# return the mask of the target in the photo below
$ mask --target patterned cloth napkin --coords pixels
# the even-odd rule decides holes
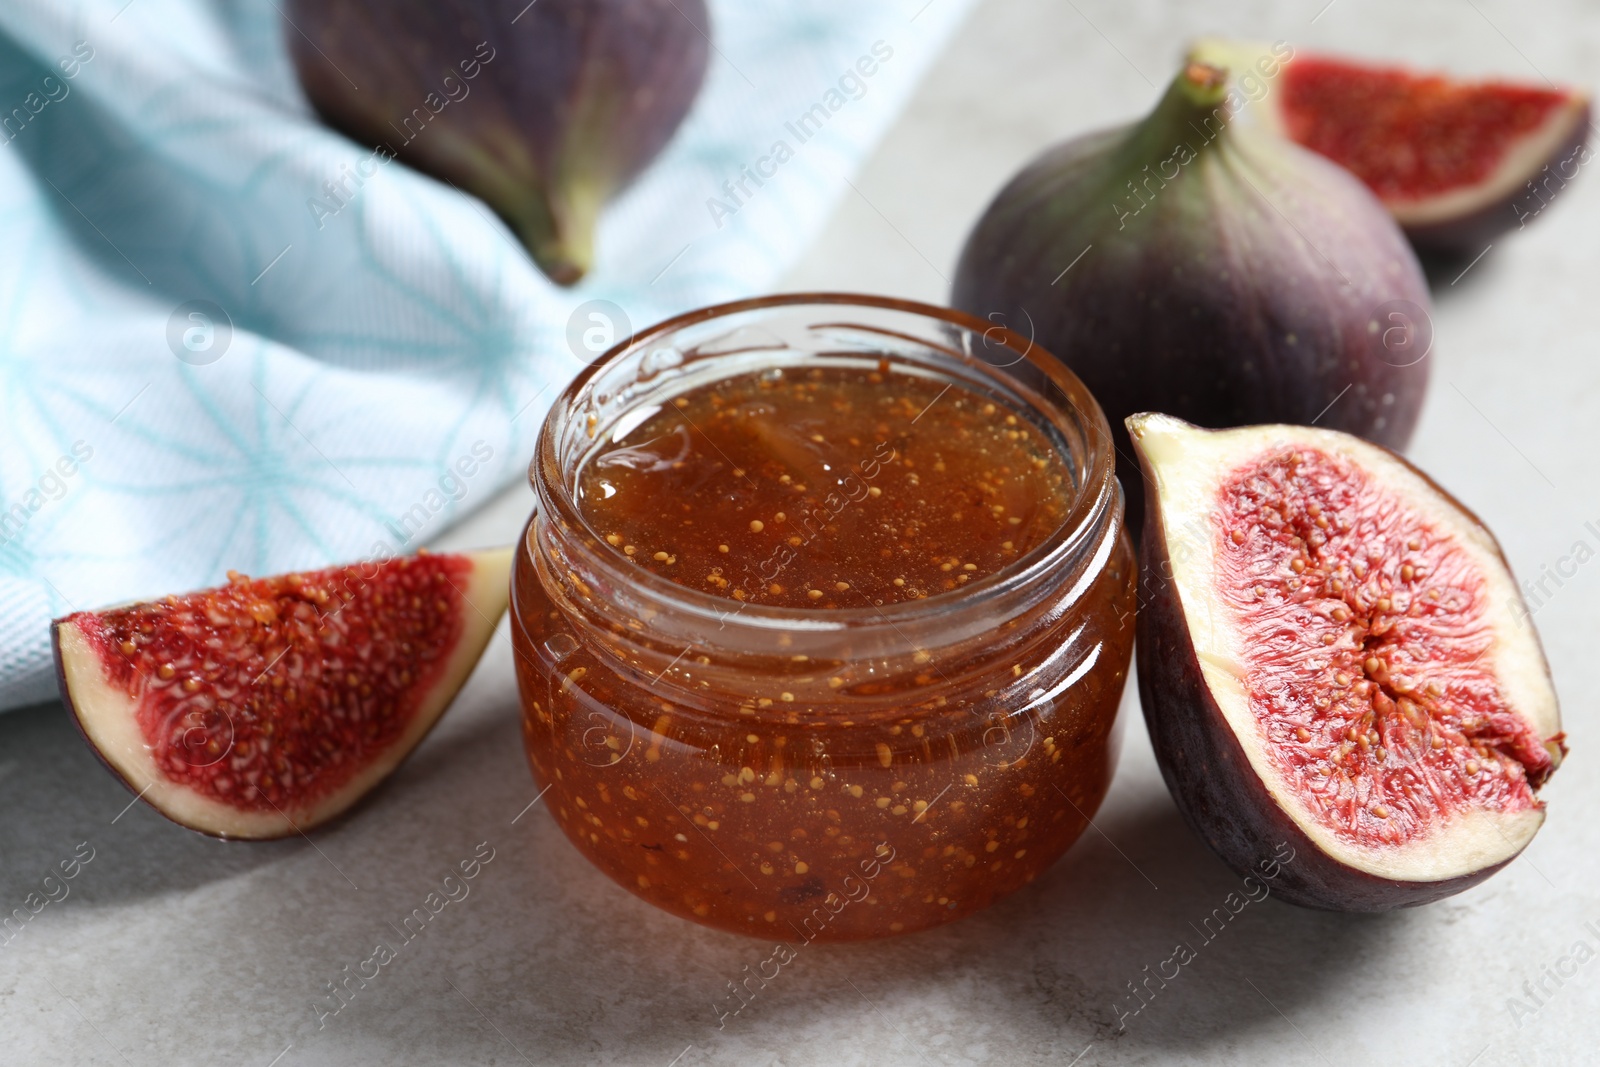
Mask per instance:
[[[550,286],[485,205],[321,126],[300,93],[285,47],[286,17],[274,0],[9,0],[0,6],[0,652],[0,709],[46,700],[54,693],[47,623],[67,611],[218,583],[229,568],[260,574],[411,550],[525,470],[542,416],[559,387],[607,343],[674,312],[763,291],[796,259],[887,127],[968,5],[968,0],[812,0],[777,5],[711,0],[714,48],[703,93],[668,149],[603,219],[594,274],[573,291]]]

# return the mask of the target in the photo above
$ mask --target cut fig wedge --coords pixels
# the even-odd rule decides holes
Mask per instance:
[[[1375,192],[1418,247],[1442,252],[1476,254],[1502,232],[1527,226],[1592,157],[1586,145],[1590,107],[1588,94],[1569,88],[1495,80],[1469,80],[1269,46],[1211,40],[1197,43],[1192,55],[1227,65],[1239,72],[1239,86],[1270,128],[1348,168]]]
[[[1565,753],[1556,697],[1543,653],[1517,586],[1493,537],[1476,517],[1414,467],[1388,450],[1334,430],[1276,425],[1209,431],[1157,413],[1127,419],[1144,474],[1146,499],[1138,644],[1140,690],[1150,735],[1166,782],[1188,822],[1230,867],[1244,875],[1287,842],[1294,855],[1273,885],[1274,893],[1296,904],[1337,910],[1378,911],[1435,901],[1485,879],[1526,847],[1545,817],[1536,793]]]
[[[86,739],[105,763],[143,799],[182,826],[223,838],[271,839],[307,830],[340,815],[386,777],[429,731],[468,677],[508,603],[510,548],[462,555],[428,554],[254,580],[231,572],[228,586],[65,617],[51,627],[62,697]]]

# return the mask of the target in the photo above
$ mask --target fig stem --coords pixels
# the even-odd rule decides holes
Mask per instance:
[[[1191,97],[1204,106],[1213,106],[1224,97],[1228,71],[1224,68],[1208,62],[1193,60],[1187,63],[1181,74],[1175,81],[1185,87]]]
[[[564,196],[556,197],[536,189],[527,190],[510,203],[502,202],[501,212],[541,270],[557,285],[572,286],[585,275],[593,264],[594,234],[605,198],[589,185],[577,185],[566,190]]]
[[[1229,73],[1226,68],[1205,62],[1191,61],[1180,71],[1155,109],[1143,125],[1162,123],[1172,127],[1204,118],[1215,119],[1219,128],[1231,120],[1233,112],[1226,102],[1229,88]]]
[[[1233,118],[1233,110],[1228,101],[1230,73],[1226,67],[1192,60],[1180,71],[1150,114],[1133,128],[1120,155],[1120,170],[1133,174],[1143,166],[1165,158],[1179,145],[1186,146],[1193,157],[1214,144],[1225,133]]]

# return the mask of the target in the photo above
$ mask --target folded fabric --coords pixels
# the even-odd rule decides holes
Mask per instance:
[[[761,292],[799,255],[968,5],[966,0],[868,4],[839,0],[786,4],[711,3],[715,50],[702,96],[661,158],[608,210],[599,233],[596,272],[573,291],[551,286],[485,205],[321,126],[300,92],[285,48],[286,19],[273,0],[85,0],[9,0],[0,10],[0,226],[7,239],[0,274],[0,709],[48,699],[54,691],[48,643],[49,618],[77,609],[220,582],[228,569],[263,574],[413,549],[524,470],[545,408],[600,343],[689,307]],[[627,317],[590,307],[608,300]]]

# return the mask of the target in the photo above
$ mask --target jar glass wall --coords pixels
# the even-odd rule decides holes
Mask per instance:
[[[573,844],[615,881],[667,911],[725,930],[787,940],[854,940],[926,928],[970,914],[1032,881],[1078,838],[1106,793],[1116,758],[1116,713],[1131,653],[1135,573],[1104,417],[1081,383],[1053,358],[1006,330],[949,310],[888,299],[801,293],[709,308],[663,323],[610,352],[571,384],[551,411],[531,471],[537,504],[517,556],[513,578],[513,632],[527,752],[548,806]],[[1000,571],[923,599],[823,610],[743,603],[645,571],[589,526],[576,495],[579,473],[605,444],[694,388],[752,372],[798,374],[824,366],[872,367],[994,399],[993,411],[1020,419],[1063,458],[1073,494],[1058,529]],[[896,486],[895,429],[886,448],[866,450],[830,507],[845,509]],[[767,558],[729,562],[760,575],[781,564]]]

